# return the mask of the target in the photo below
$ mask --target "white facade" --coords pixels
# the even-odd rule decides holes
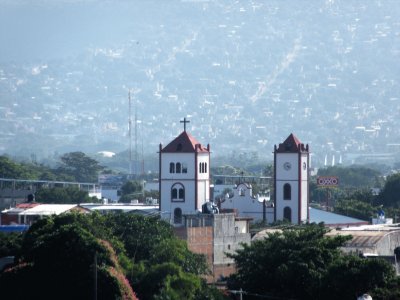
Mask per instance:
[[[252,218],[254,222],[263,221],[265,217],[266,222],[270,223],[274,221],[274,209],[272,204],[269,200],[265,204],[265,209],[264,206],[264,201],[265,197],[252,196],[252,185],[245,183],[241,183],[233,188],[233,197],[225,197],[222,201],[220,206],[221,210],[226,209],[231,209],[237,211],[239,217],[248,218]]]
[[[205,148],[185,131],[163,149],[160,144],[160,176],[159,180],[160,188],[160,206],[161,216],[165,219],[169,219],[171,223],[178,225],[182,223],[182,215],[187,214],[192,214],[197,212],[201,212],[203,204],[210,200],[210,156],[209,147]]]
[[[292,133],[279,147],[275,147],[274,157],[275,179],[274,187],[275,193],[275,220],[282,220],[286,219],[295,224],[307,222],[309,218],[308,208],[309,198],[309,158],[308,145],[304,146]]]

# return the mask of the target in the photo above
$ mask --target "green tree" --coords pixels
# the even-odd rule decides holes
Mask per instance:
[[[156,217],[149,217],[140,215],[125,213],[118,213],[105,216],[105,225],[112,230],[112,234],[123,242],[127,251],[127,255],[136,263],[148,259],[151,252],[158,244],[167,239],[173,238],[174,234],[172,228],[168,223]]]
[[[355,299],[359,296],[367,292],[373,294],[376,289],[383,290],[390,286],[396,277],[394,268],[384,260],[376,258],[367,259],[352,255],[342,255],[330,265],[328,266],[327,273],[323,280],[323,299],[337,299],[350,300]]]
[[[374,169],[362,166],[358,166],[354,165],[349,167],[338,166],[328,167],[327,168],[318,170],[318,176],[335,176],[339,177],[339,185],[342,187],[358,187],[356,188],[365,187],[378,187],[376,186],[380,181],[381,173]]]
[[[138,194],[142,195],[142,190],[143,188],[141,182],[133,180],[131,180],[124,183],[121,188],[121,196],[119,200],[119,202],[131,202],[129,201],[135,198],[143,198],[138,196],[140,195]],[[145,199],[141,199],[142,201]]]
[[[97,161],[91,158],[82,152],[69,152],[60,157],[61,163],[57,171],[62,174],[66,174],[74,177],[76,181],[81,182],[97,182],[99,172],[105,169]]]
[[[288,228],[280,232],[270,233],[265,239],[255,241],[250,245],[246,245],[231,256],[235,259],[238,272],[229,278],[229,289],[242,289],[250,293],[280,297],[300,299],[322,299],[330,293],[329,276],[338,275],[335,266],[342,266],[342,273],[349,271],[359,275],[363,271],[371,273],[374,269],[369,265],[364,268],[365,260],[358,260],[354,258],[350,258],[358,272],[347,270],[343,265],[348,261],[338,248],[351,237],[342,236],[330,237],[325,236],[327,230],[322,224],[318,225],[314,224],[297,228]],[[367,275],[352,278],[347,284],[351,290],[351,283],[355,286],[349,293],[348,289],[345,298],[338,299],[349,299],[359,292],[359,288]],[[380,276],[392,278],[393,271],[390,265],[384,265],[379,269],[383,272]],[[373,283],[374,277],[363,286],[369,287],[362,292],[368,292],[375,287]],[[384,286],[386,282],[378,281],[377,286]],[[345,278],[351,274],[340,274]]]
[[[38,298],[39,280],[52,285],[40,299],[50,299],[50,294],[57,295],[57,299],[84,299],[91,298],[90,292],[93,285],[92,269],[94,254],[97,253],[98,267],[98,285],[101,290],[101,299],[130,299],[132,289],[128,285],[127,278],[141,299],[221,299],[221,294],[213,288],[208,287],[200,275],[208,273],[204,256],[190,252],[186,243],[175,236],[170,225],[158,218],[122,213],[102,215],[98,213],[84,214],[70,213],[39,220],[33,224],[25,235],[17,259],[18,265],[6,273],[0,274],[0,288],[13,288],[22,280],[28,280],[26,292],[18,290],[17,296],[10,294],[8,299],[19,299],[27,296],[27,292],[32,292],[29,298]],[[72,285],[71,290],[65,291],[67,285]],[[153,282],[154,277],[159,281]],[[148,286],[155,287],[149,290]]]
[[[0,177],[4,178],[19,179],[36,179],[38,174],[37,173],[35,169],[21,163],[15,162],[8,157],[3,155],[4,156],[0,156]]]
[[[266,239],[254,241],[251,245],[245,245],[242,249],[231,255],[235,260],[238,272],[229,278],[229,289],[242,289],[252,294],[269,295],[267,296],[301,299],[334,299],[329,295],[339,293],[332,290],[341,284],[345,285],[341,299],[354,299],[354,295],[360,292],[369,292],[378,287],[383,287],[390,282],[393,277],[393,268],[388,264],[381,261],[377,263],[353,257],[345,257],[339,249],[350,237],[341,236],[331,237],[324,236],[327,230],[323,225],[312,224],[307,226],[285,229],[281,232],[270,233]],[[332,281],[334,276],[341,276],[348,282]],[[372,273],[374,267],[380,270],[379,278],[375,278]],[[371,274],[371,278],[367,278],[363,272]],[[346,264],[351,267],[345,268]],[[365,287],[363,291],[360,287]]]
[[[18,233],[6,233],[0,232],[0,259],[1,257],[10,256],[18,256],[20,252],[21,247],[24,234]]]
[[[175,237],[167,239],[164,239],[151,250],[149,260],[150,264],[156,265],[157,264],[161,264],[166,261],[171,262],[181,267],[183,271],[197,275],[208,274],[208,269],[206,263],[205,256],[200,254],[192,253],[188,248],[186,242]]]
[[[86,191],[79,190],[78,187],[72,186],[67,186],[66,188],[56,187],[52,188],[48,188],[44,187],[39,189],[35,194],[35,201],[42,203],[65,204],[77,204],[84,203],[100,201],[96,198],[91,198]]]
[[[377,208],[372,205],[368,203],[357,200],[350,200],[345,199],[337,201],[336,201],[335,205],[334,210],[336,213],[368,221],[372,220],[370,219],[375,216],[378,210]]]
[[[188,299],[194,299],[196,295],[199,291],[201,286],[201,278],[192,274],[183,272],[181,267],[171,262],[163,262],[165,263],[150,266],[142,275],[140,282],[137,286],[140,297],[144,299],[169,299],[173,300]]]
[[[192,253],[188,248],[186,242],[178,239],[174,234],[170,225],[164,221],[158,218],[129,214],[111,214],[106,216],[106,227],[110,229],[113,235],[122,241],[125,246],[127,256],[131,259],[134,264],[131,270],[127,272],[129,279],[138,295],[140,299],[191,299],[200,292],[198,286],[201,285],[203,295],[212,295],[217,293],[203,284],[203,279],[199,276],[208,273],[205,257],[203,255]]]
[[[26,234],[21,257],[17,266],[2,273],[0,277],[0,287],[3,296],[8,299],[21,299],[25,298],[36,299],[86,299],[93,298],[94,274],[93,266],[97,261],[98,299],[137,299],[123,274],[114,250],[109,243],[98,238],[80,223],[87,216],[79,217],[63,216],[43,219],[35,223]],[[20,282],[24,282],[24,289],[18,288]],[[46,282],[46,289],[42,288],[42,282]],[[65,223],[66,219],[74,222]]]
[[[382,190],[378,198],[378,202],[386,207],[393,207],[400,208],[400,173],[396,173],[387,177],[386,181]]]

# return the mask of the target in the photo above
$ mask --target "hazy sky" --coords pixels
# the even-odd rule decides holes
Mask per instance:
[[[106,46],[119,42],[128,34],[130,14],[134,17],[135,11],[126,10],[128,6],[124,3],[100,1],[59,1],[55,3],[40,2],[32,3],[14,3],[0,2],[0,57],[1,61],[55,58],[67,55],[74,55],[91,46]]]

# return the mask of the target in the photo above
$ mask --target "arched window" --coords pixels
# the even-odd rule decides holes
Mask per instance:
[[[185,201],[185,190],[184,186],[180,183],[176,183],[172,186],[171,191],[171,201],[174,202],[181,202]]]
[[[182,173],[187,173],[187,164],[186,163],[182,163]]]
[[[178,193],[178,197],[179,199],[183,199],[184,201],[185,197],[185,191],[183,187],[181,188],[179,188]]]
[[[178,195],[177,188],[172,188],[171,191],[171,199],[177,199],[178,197]]]
[[[292,222],[291,213],[291,208],[289,207],[285,207],[283,213],[283,218],[290,222]]]
[[[286,200],[291,200],[291,185],[289,183],[285,183],[287,184],[284,184],[283,189],[283,199]]]
[[[170,173],[175,173],[175,164],[171,162],[170,165]]]
[[[181,173],[181,163],[177,162],[179,163],[176,163],[176,173]]]
[[[174,224],[182,224],[182,210],[179,208],[175,208],[174,213]]]
[[[207,173],[207,163],[204,163],[204,173]]]
[[[199,173],[202,173],[202,163],[199,163]]]

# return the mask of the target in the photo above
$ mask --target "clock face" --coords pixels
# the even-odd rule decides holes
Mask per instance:
[[[306,170],[307,166],[306,162],[303,162],[303,170]]]
[[[285,162],[283,165],[284,169],[286,170],[290,170],[291,168],[291,163],[289,162]]]

